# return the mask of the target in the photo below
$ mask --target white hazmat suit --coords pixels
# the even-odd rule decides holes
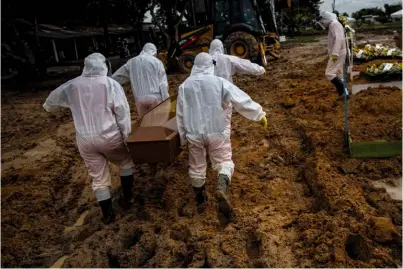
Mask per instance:
[[[326,79],[332,82],[335,86],[340,96],[344,94],[344,87],[342,81],[338,77],[338,73],[342,71],[342,68],[345,61],[347,52],[346,47],[345,35],[344,28],[338,20],[336,14],[326,11],[321,13],[321,20],[320,18],[319,23],[324,29],[328,29],[328,54],[329,58],[325,73]]]
[[[163,63],[156,57],[157,50],[154,44],[146,42],[140,55],[133,58],[115,72],[111,77],[121,84],[123,84],[130,81],[136,103],[136,107],[140,117],[157,105],[169,97],[168,90],[168,83],[166,74]]]
[[[123,89],[116,81],[106,76],[108,71],[105,61],[105,57],[99,53],[93,53],[85,59],[82,75],[61,85],[50,94],[43,106],[48,112],[53,110],[58,107],[70,108],[72,113],[73,118],[76,131],[76,138],[79,151],[84,160],[90,176],[93,180],[92,187],[95,192],[98,201],[106,200],[110,198],[110,190],[111,182],[108,161],[120,166],[120,176],[129,176],[133,174],[134,165],[124,141],[129,135],[131,131],[130,109]]]
[[[213,59],[216,63],[215,68],[215,75],[223,78],[233,83],[232,76],[237,73],[240,74],[244,74],[261,75],[265,73],[265,68],[253,63],[246,59],[242,59],[238,57],[224,54],[224,49],[223,44],[221,40],[215,39],[210,43],[209,53]]]
[[[245,93],[227,80],[214,75],[214,67],[212,57],[206,53],[200,53],[195,59],[191,74],[179,88],[177,103],[177,124],[182,144],[188,142],[189,154],[189,175],[192,181],[193,187],[199,188],[205,184],[206,172],[207,167],[206,156],[208,152],[214,169],[220,174],[226,175],[230,179],[234,170],[234,164],[232,160],[232,153],[230,137],[228,126],[226,110],[229,104],[232,104],[235,110],[248,119],[255,121],[260,121],[265,115],[260,105],[256,103]]]
[[[232,76],[237,73],[240,74],[244,74],[261,75],[265,73],[265,68],[256,64],[252,63],[251,61],[234,56],[224,54],[224,47],[222,41],[218,39],[214,39],[210,44],[209,53],[212,57],[215,62],[214,74],[217,76],[225,79],[232,83],[233,81]],[[227,130],[229,134],[231,130],[232,105],[231,102],[226,105],[226,111]]]

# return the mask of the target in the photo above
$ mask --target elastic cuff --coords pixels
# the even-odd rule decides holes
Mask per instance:
[[[43,108],[48,112],[50,112],[52,109],[52,107],[48,104],[46,102],[43,104]]]
[[[256,122],[258,122],[262,120],[264,116],[265,118],[266,114],[265,112],[261,112],[263,113],[259,114],[258,119]]]
[[[111,198],[111,195],[109,187],[105,188],[96,189],[95,192],[96,198],[98,202],[106,200]]]
[[[231,178],[233,174],[233,168],[228,166],[221,166],[219,170],[218,169],[218,174],[222,174],[227,176],[231,182]]]
[[[134,174],[134,169],[132,168],[128,168],[130,169],[120,169],[120,176],[129,176]]]
[[[191,178],[191,183],[193,187],[199,188],[203,186],[204,184],[205,186],[205,179],[197,178]]]

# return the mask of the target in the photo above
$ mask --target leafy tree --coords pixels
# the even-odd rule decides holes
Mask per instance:
[[[169,46],[173,40],[177,41],[179,34],[179,26],[185,14],[186,9],[189,3],[189,0],[173,0],[169,1],[163,0],[151,0],[152,4],[150,10],[150,12],[154,22],[159,28],[165,37],[166,47],[169,48]],[[155,12],[156,7],[159,9]],[[174,36],[174,40],[172,38]]]
[[[391,4],[393,5],[386,4],[384,5],[385,13],[388,18],[390,18],[390,15],[402,9],[402,4],[400,3],[396,3],[398,4]]]
[[[61,26],[79,26],[83,25],[92,26],[103,26],[106,41],[104,45],[109,46],[108,24],[112,23],[123,24],[131,24],[138,34],[141,36],[141,24],[143,20],[145,11],[150,5],[150,0],[81,0],[59,1],[44,0],[38,1],[4,0],[2,4],[3,9],[2,18],[2,28],[3,32],[2,47],[5,51],[2,55],[2,62],[7,62],[7,66],[16,69],[23,79],[29,75],[42,77],[46,71],[46,65],[43,51],[37,34],[37,24],[53,24]],[[28,32],[35,33],[35,39],[31,35],[27,35]],[[111,50],[106,49],[105,54]]]
[[[287,26],[288,30],[288,34],[292,36],[300,32],[300,28],[311,24],[312,20],[314,20],[316,16],[319,12],[319,7],[322,2],[321,0],[308,0],[304,1],[297,1],[299,2],[293,1],[290,9],[284,9],[285,18],[284,22]]]
[[[342,15],[346,17],[349,17],[349,14],[346,12],[345,11]]]
[[[365,8],[360,10],[353,13],[352,12],[352,17],[356,19],[356,20],[360,20],[363,16],[370,15],[374,15],[381,16],[379,17],[385,16],[385,12],[380,8],[379,7],[376,7],[372,8]]]

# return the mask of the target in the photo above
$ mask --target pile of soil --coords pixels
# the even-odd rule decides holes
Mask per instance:
[[[47,115],[41,107],[50,89],[31,94],[25,93],[2,96],[3,118],[2,141],[2,267],[49,267],[57,261],[65,267],[394,267],[402,265],[401,252],[401,203],[392,199],[384,190],[372,186],[372,180],[402,177],[401,156],[382,160],[349,159],[343,148],[343,104],[336,102],[336,90],[324,77],[325,65],[327,61],[326,40],[321,37],[318,43],[295,45],[284,53],[283,58],[270,64],[267,77],[236,76],[233,82],[264,107],[267,113],[269,125],[267,131],[234,112],[232,124],[233,159],[236,166],[229,193],[237,216],[231,223],[221,223],[216,216],[214,192],[217,175],[209,168],[207,175],[207,209],[203,215],[198,216],[188,176],[188,156],[186,152],[171,164],[160,166],[157,174],[147,165],[137,165],[135,173],[134,195],[136,199],[134,206],[126,212],[122,210],[116,201],[120,193],[118,169],[112,165],[112,186],[117,217],[115,224],[105,225],[101,222],[101,213],[90,187],[90,180],[75,145],[74,128],[68,110]],[[392,88],[382,88],[361,93],[350,98],[352,139],[399,138],[396,131],[387,132],[393,124],[401,124],[401,92]],[[174,94],[187,75],[169,75],[170,93]],[[125,87],[134,120],[138,119],[130,87]],[[361,124],[374,122],[363,133]],[[379,120],[381,114],[386,116]]]
[[[400,118],[395,116],[401,114],[402,108],[402,91],[396,87],[381,87],[379,88],[371,88],[365,91],[360,92],[352,98],[349,104],[349,110],[350,130],[353,141],[372,140],[402,140],[402,118]]]

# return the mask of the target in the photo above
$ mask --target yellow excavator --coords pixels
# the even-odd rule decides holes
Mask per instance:
[[[195,56],[201,52],[208,52],[209,45],[212,40],[217,38],[222,40],[228,54],[248,59],[266,66],[268,55],[275,58],[280,57],[280,47],[275,16],[275,8],[289,8],[291,5],[291,0],[271,0],[267,1],[271,15],[268,24],[270,29],[266,30],[265,26],[262,19],[260,10],[255,0],[191,0],[186,17],[188,25],[194,26],[190,30],[172,39],[177,41],[172,42],[167,51],[159,53],[158,57],[162,60],[166,67],[170,68],[171,63],[176,62],[181,72],[187,73],[191,70]]]

